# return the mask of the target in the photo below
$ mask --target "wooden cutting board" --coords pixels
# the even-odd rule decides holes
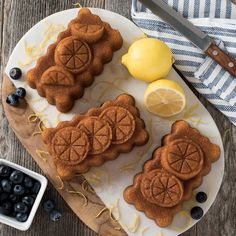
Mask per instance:
[[[24,146],[42,170],[48,179],[78,217],[87,225],[96,232],[102,235],[106,236],[110,235],[115,236],[122,236],[127,235],[118,222],[112,219],[109,209],[106,209],[104,204],[88,184],[82,175],[78,176],[71,180],[63,183],[57,174],[57,173],[51,158],[47,153],[47,148],[43,142],[40,134],[33,135],[33,133],[39,131],[38,126],[39,121],[31,123],[28,120],[29,116],[34,113],[27,104],[26,102],[22,101],[18,107],[9,106],[5,101],[8,94],[15,91],[15,87],[5,74],[3,79],[2,88],[2,99],[5,112],[7,118],[11,127],[20,141]]]

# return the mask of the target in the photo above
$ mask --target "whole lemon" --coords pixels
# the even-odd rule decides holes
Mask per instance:
[[[173,56],[171,51],[169,47],[162,41],[157,39],[151,38],[143,38],[136,41],[130,46],[127,54],[123,55],[122,60],[122,64],[126,66],[132,76],[136,78],[147,82],[151,82],[158,79],[164,78],[169,72],[172,66],[173,60]]]

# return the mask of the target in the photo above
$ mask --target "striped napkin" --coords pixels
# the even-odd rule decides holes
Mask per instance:
[[[184,37],[159,18],[153,14],[136,0],[132,0],[132,19],[148,36],[158,38],[166,42],[172,50],[175,60],[175,65],[200,94],[201,94],[228,118],[236,126],[236,79],[227,72],[219,65],[203,53]],[[163,0],[189,20],[195,25],[215,39],[219,47],[230,53],[232,57],[236,58],[236,6],[228,0]]]

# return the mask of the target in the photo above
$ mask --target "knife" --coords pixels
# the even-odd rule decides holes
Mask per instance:
[[[220,65],[233,76],[236,77],[236,60],[217,46],[212,38],[208,35],[203,32],[180,14],[161,0],[138,0],[142,3],[154,13],[158,16],[164,21],[170,24],[173,28],[179,32],[188,39],[195,45],[199,48]]]

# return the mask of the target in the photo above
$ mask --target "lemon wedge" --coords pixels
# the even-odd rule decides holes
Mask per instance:
[[[126,66],[130,74],[135,78],[147,82],[151,82],[158,79],[164,78],[169,72],[172,66],[173,60],[173,56],[171,51],[169,47],[162,41],[157,39],[151,38],[143,38],[136,41],[129,47],[128,51],[122,58],[122,64]]]
[[[163,117],[168,117],[176,115],[183,111],[186,105],[186,96],[183,89],[177,82],[169,80],[163,79],[150,83],[148,86],[145,92],[144,99],[145,105],[150,112],[156,115]]]

